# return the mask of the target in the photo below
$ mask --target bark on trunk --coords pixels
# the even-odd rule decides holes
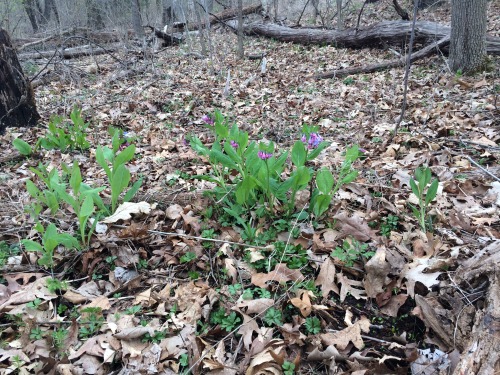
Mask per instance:
[[[27,14],[31,24],[33,31],[36,34],[38,32],[39,28],[37,19],[36,14],[35,0],[26,0],[24,4],[25,10]]]
[[[485,65],[486,51],[486,46],[485,39],[487,27],[487,0],[452,0],[450,52],[450,69],[455,72],[459,70],[468,73],[474,72],[479,70]]]
[[[484,309],[476,309],[472,331],[464,345],[460,361],[454,372],[455,375],[469,374],[482,375],[496,374],[500,372],[500,272],[498,265],[500,258],[500,241],[497,241],[488,246],[472,258],[465,262],[456,272],[457,277],[456,282],[467,290],[479,283],[487,286],[484,296]],[[479,292],[475,291],[475,301],[482,288]]]
[[[0,85],[0,133],[3,133],[6,127],[21,127],[34,126],[40,117],[37,111],[33,91],[29,82],[23,73],[14,48],[13,47],[8,34],[5,30],[0,28],[0,81],[3,85]]]
[[[142,26],[142,21],[139,0],[132,0],[132,21],[134,30],[137,36],[142,40],[144,37],[144,30]]]
[[[276,39],[282,41],[303,44],[328,44],[343,47],[357,48],[370,47],[383,47],[387,44],[392,45],[400,45],[405,42],[408,42],[411,31],[411,22],[403,21],[385,21],[370,26],[365,29],[356,31],[353,27],[342,31],[333,30],[303,29],[295,29],[274,24],[255,23],[245,26],[245,33],[249,35],[258,35]],[[417,21],[415,32],[415,43],[425,45],[427,45],[443,38],[450,36],[450,28],[434,22],[421,21]],[[500,37],[486,36],[486,48],[488,53],[497,55],[500,54]]]
[[[103,13],[103,9],[101,9],[100,5],[97,0],[86,0],[87,12],[87,27],[94,29],[101,30],[105,28],[105,26],[102,13]]]

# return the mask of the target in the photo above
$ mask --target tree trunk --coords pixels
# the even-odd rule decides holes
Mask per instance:
[[[48,21],[50,18],[51,13],[53,13],[56,21],[59,26],[60,24],[60,20],[59,15],[55,1],[56,0],[45,0],[44,18]]]
[[[103,10],[98,2],[100,0],[86,0],[87,12],[87,27],[94,29],[101,30],[105,28],[103,17]]]
[[[145,35],[144,30],[142,26],[141,12],[140,7],[139,0],[132,0],[132,21],[134,30],[138,38],[143,39]]]
[[[313,8],[313,23],[316,24],[318,15],[319,15],[319,0],[311,0],[311,4]]]
[[[342,7],[342,0],[336,0],[337,10],[337,28],[338,30],[342,30],[344,28],[343,26]]]
[[[242,0],[238,0],[238,54],[240,59],[243,59],[244,55],[243,36],[244,36],[243,29],[243,2]]]
[[[452,0],[451,28],[450,49],[450,57],[449,61],[450,67],[453,72],[460,70],[465,73],[471,73],[482,69],[485,63],[486,57],[486,41],[485,41],[487,22],[487,0]]]
[[[23,73],[14,48],[13,47],[8,34],[5,30],[0,28],[0,82],[3,82],[0,86],[0,133],[3,133],[6,127],[25,127],[35,125],[37,121],[40,117],[37,111],[32,87]]]
[[[37,12],[35,2],[37,0],[26,0],[24,3],[25,10],[27,14],[31,24],[34,34],[38,33],[39,29],[36,13]]]

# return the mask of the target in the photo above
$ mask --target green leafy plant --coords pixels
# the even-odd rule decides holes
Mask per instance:
[[[196,254],[193,252],[186,252],[185,254],[180,257],[180,263],[188,263],[196,259]]]
[[[90,143],[86,139],[86,131],[89,125],[90,124],[84,122],[81,109],[75,106],[70,114],[71,123],[67,122],[60,116],[53,116],[50,120],[48,126],[48,131],[45,137],[39,139],[37,145],[49,150],[54,149],[58,149],[63,153],[69,150],[71,151],[77,149],[82,150],[86,150],[90,147]]]
[[[431,180],[432,177],[430,168],[426,167],[419,167],[415,172],[415,178],[410,179],[410,186],[414,195],[418,198],[418,208],[410,204],[409,204],[415,217],[416,217],[422,230],[426,233],[427,225],[427,212],[429,203],[436,198],[439,183],[437,179]]]
[[[317,187],[313,192],[311,199],[311,206],[310,208],[315,217],[318,218],[327,210],[333,197],[343,185],[347,184],[355,180],[358,175],[358,171],[352,168],[352,164],[360,157],[361,153],[358,146],[355,145],[347,149],[343,163],[337,171],[337,178],[335,181],[334,176],[330,170],[325,168],[318,170],[316,177],[316,183]]]
[[[241,323],[241,318],[234,312],[229,313],[231,314],[226,314],[225,310],[222,307],[217,310],[213,312],[210,317],[211,323],[220,325],[220,327],[228,332],[232,331],[236,327]]]
[[[284,361],[282,365],[283,373],[285,375],[293,375],[295,372],[295,364],[291,362],[287,361]]]
[[[281,240],[274,243],[274,248],[271,254],[267,254],[268,250],[258,250],[264,258],[260,260],[251,263],[253,267],[262,272],[269,272],[275,268],[278,263],[286,263],[289,269],[299,269],[306,266],[309,262],[309,258],[306,250],[300,245],[295,245],[287,244]],[[247,251],[246,255],[247,261],[250,261],[250,257],[251,253]]]
[[[38,309],[38,307],[42,304],[42,300],[39,298],[35,298],[34,300],[27,303],[26,306],[33,309]]]
[[[215,198],[223,203],[230,210],[237,212],[236,206],[244,206],[243,213],[257,205],[267,205],[267,210],[272,214],[278,202],[284,203],[290,213],[294,208],[296,194],[299,190],[306,189],[312,178],[313,170],[306,167],[305,163],[317,157],[322,150],[328,146],[317,133],[317,128],[307,126],[303,126],[303,134],[300,140],[296,141],[292,149],[291,158],[294,167],[286,179],[282,178],[289,152],[278,152],[273,142],[268,143],[249,141],[248,133],[240,130],[236,124],[232,124],[217,110],[212,118],[204,115],[204,120],[215,135],[215,140],[210,148],[204,145],[198,137],[190,137],[190,144],[199,155],[206,158],[211,165],[212,174],[208,175],[199,175],[194,178],[207,180],[218,185],[214,190]],[[241,221],[249,223],[241,215],[230,213],[234,217],[240,216]],[[251,236],[251,225],[247,225],[247,234]]]
[[[308,333],[313,334],[318,334],[321,330],[321,324],[320,320],[316,317],[307,317],[305,323],[305,327]]]
[[[264,323],[268,326],[274,326],[272,325],[280,326],[283,324],[282,321],[282,315],[281,311],[278,310],[273,307],[270,307],[266,312],[263,318],[262,319]]]
[[[81,310],[82,315],[80,323],[81,326],[79,332],[83,339],[87,339],[96,334],[100,329],[105,321],[104,317],[102,315],[102,309],[98,307],[88,307]]]
[[[68,335],[68,330],[63,328],[59,328],[55,330],[54,330],[51,335],[53,344],[59,353],[60,352],[64,350],[66,348],[65,341]]]
[[[337,246],[331,254],[332,257],[338,259],[343,262],[346,266],[351,267],[354,265],[354,262],[359,260],[362,258],[369,259],[376,253],[369,250],[368,244],[362,243],[353,238],[349,240],[348,239],[344,240],[341,247]]]
[[[159,343],[167,337],[165,332],[163,331],[156,331],[156,330],[152,333],[154,334],[146,333],[144,336],[141,341],[144,342],[156,343],[157,344]]]
[[[383,218],[383,223],[380,224],[380,229],[381,235],[386,237],[390,237],[391,232],[397,229],[398,225],[399,218],[398,216],[389,214],[387,217]]]
[[[125,314],[130,315],[134,315],[140,312],[141,312],[142,308],[140,305],[135,305],[130,307],[125,310]]]
[[[29,157],[33,152],[32,148],[28,143],[23,140],[19,138],[15,138],[12,143],[15,148],[19,151],[21,155]]]
[[[52,293],[63,291],[67,290],[69,284],[65,281],[61,281],[57,279],[53,278],[47,278],[46,281],[46,285],[48,290]]]
[[[2,240],[1,242],[0,240],[0,267],[2,267],[7,263],[9,258],[13,256],[17,256],[20,252],[19,245],[15,244],[11,244],[9,245],[6,241]]]
[[[36,226],[37,231],[42,235],[41,243],[25,239],[21,240],[21,242],[25,247],[27,251],[33,251],[42,254],[38,260],[39,265],[49,268],[53,267],[54,250],[59,246],[63,246],[68,249],[79,249],[79,243],[77,239],[69,234],[65,233],[58,233],[56,226],[52,223],[45,228],[41,224]]]
[[[88,222],[95,210],[96,206],[102,210],[106,210],[102,200],[99,195],[100,191],[104,190],[104,187],[92,188],[82,182],[82,175],[78,163],[75,161],[71,170],[67,167],[64,167],[70,175],[69,184],[71,188],[71,194],[66,191],[66,186],[63,184],[58,184],[55,188],[57,195],[71,207],[78,220],[81,240],[83,245],[87,246],[90,242],[91,237],[97,224],[97,218],[88,230],[87,225]]]
[[[49,171],[47,166],[46,166],[41,163],[35,168],[30,168],[31,171],[43,182],[46,187],[44,190],[40,190],[33,181],[29,180],[26,181],[26,189],[33,199],[34,198],[37,203],[44,207],[48,207],[52,215],[59,211],[60,207],[61,198],[57,193],[56,189],[61,186],[65,186],[56,168],[53,168]]]
[[[111,190],[111,212],[115,212],[120,196],[129,186],[131,179],[130,171],[126,168],[125,164],[132,160],[135,154],[135,145],[131,144],[120,151],[123,142],[119,130],[115,129],[112,139],[112,148],[98,146],[96,150],[96,159],[98,163],[104,170],[108,179]],[[142,177],[128,189],[123,198],[123,202],[127,202],[132,199],[139,189],[142,183]]]
[[[35,340],[41,340],[43,337],[43,331],[38,327],[34,327],[30,332],[30,336],[29,334],[30,339]]]

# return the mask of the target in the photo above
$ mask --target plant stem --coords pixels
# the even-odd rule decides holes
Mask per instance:
[[[272,196],[270,190],[270,174],[268,165],[268,161],[266,158],[265,162],[267,173],[267,190],[266,195],[267,195],[270,212],[272,215],[274,212],[273,205],[273,201]]]

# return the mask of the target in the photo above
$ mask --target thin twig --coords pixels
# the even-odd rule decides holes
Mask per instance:
[[[412,26],[409,47],[406,66],[405,71],[404,84],[403,101],[402,106],[401,113],[394,129],[394,131],[390,141],[390,144],[396,136],[400,125],[403,119],[406,110],[407,102],[407,98],[408,82],[411,64],[411,59],[413,46],[415,35],[415,27],[417,16],[419,0],[415,0],[414,5],[414,9]]]
[[[462,155],[466,158],[473,164],[485,173],[497,181],[500,181],[500,178],[496,176],[483,167],[478,163],[473,160],[472,158],[467,155]]]
[[[216,242],[221,243],[225,243],[238,246],[252,248],[269,250],[269,247],[257,246],[252,245],[248,244],[229,241],[225,240],[206,238],[198,236],[194,236],[190,235],[177,233],[173,232],[166,232],[154,230],[147,230],[148,233],[164,235],[169,236],[176,236],[199,240],[204,241]],[[114,227],[125,229],[129,226],[115,224],[111,224]]]

